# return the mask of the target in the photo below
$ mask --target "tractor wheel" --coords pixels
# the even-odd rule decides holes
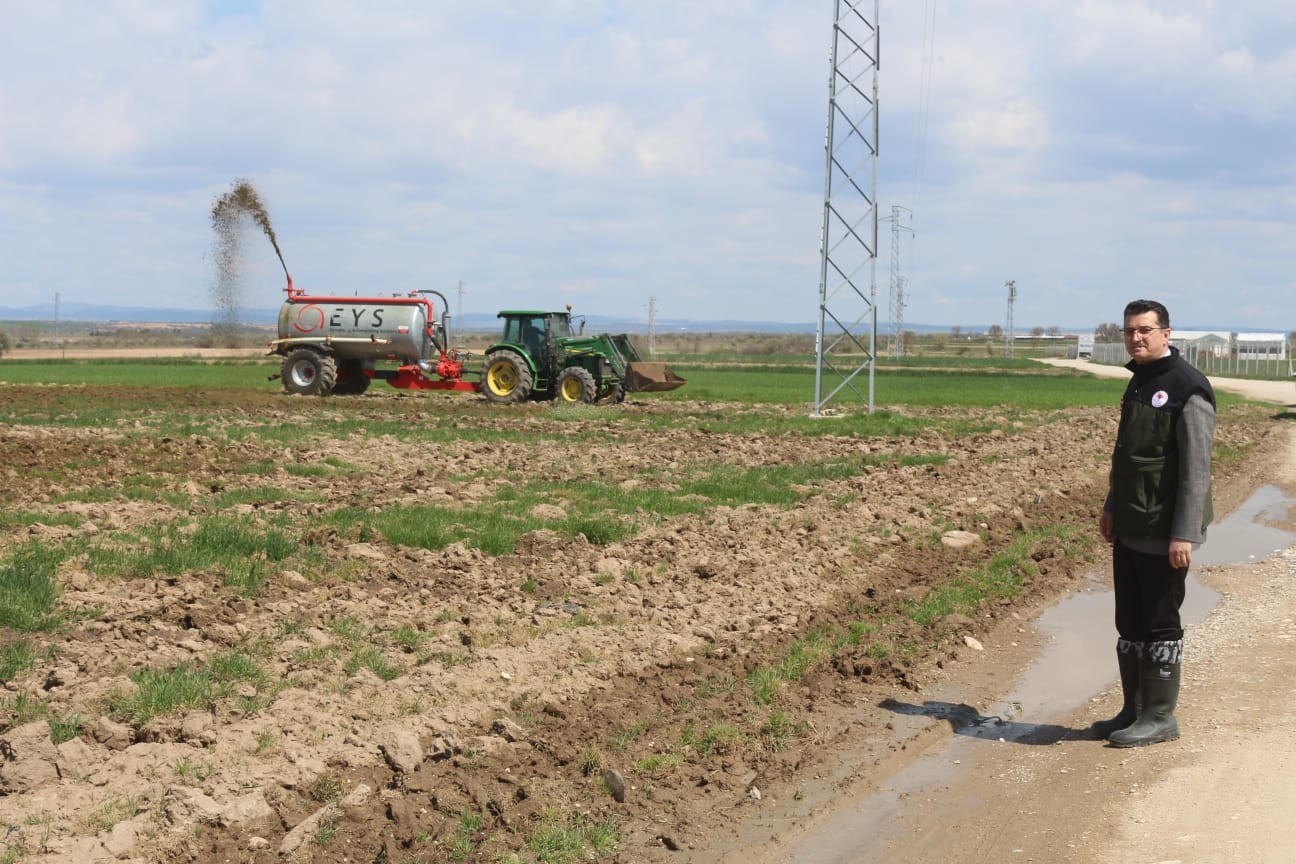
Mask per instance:
[[[337,378],[336,361],[331,356],[327,356],[309,348],[298,348],[288,353],[281,364],[281,376],[285,390],[290,394],[327,396],[333,391]]]
[[[533,386],[533,378],[530,370],[523,358],[514,351],[500,350],[487,355],[481,377],[483,393],[487,400],[495,404],[517,403],[526,400],[530,394]]]
[[[555,397],[557,401],[569,404],[581,403],[590,404],[595,401],[597,394],[597,385],[592,374],[582,367],[568,367],[557,375],[555,386]]]
[[[603,392],[599,398],[599,403],[618,404],[624,402],[626,393],[623,385],[618,383],[610,386]]]
[[[332,391],[334,395],[359,395],[365,392],[370,383],[370,379],[365,373],[363,362],[352,360],[343,362],[340,368],[337,381]]]

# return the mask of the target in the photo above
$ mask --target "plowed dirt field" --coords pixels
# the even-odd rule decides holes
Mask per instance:
[[[793,409],[633,398],[621,406],[565,411],[538,404],[498,409],[470,397],[373,392],[358,398],[308,399],[267,393],[0,385],[0,561],[15,586],[26,555],[54,549],[52,619],[0,629],[6,656],[24,656],[0,696],[0,860],[434,862],[700,860],[773,802],[800,799],[842,748],[870,754],[879,776],[904,761],[908,745],[885,706],[967,671],[966,655],[989,634],[1018,631],[1028,652],[1027,621],[1108,554],[1093,537],[1117,411],[1082,408],[1055,411],[908,409],[895,412],[895,433],[825,425],[812,435],[780,431]],[[1217,430],[1216,507],[1224,512],[1257,486],[1288,441],[1271,408],[1235,404],[1222,410]],[[186,673],[207,674],[215,689],[156,711],[146,710],[159,680],[180,684]],[[442,541],[399,539],[400,511],[447,522]],[[195,548],[237,546],[247,536],[265,541],[240,557],[184,557]],[[977,672],[1023,662],[1021,655],[978,661]]]

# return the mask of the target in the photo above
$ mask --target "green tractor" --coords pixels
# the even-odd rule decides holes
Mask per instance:
[[[550,399],[565,403],[621,402],[627,392],[662,391],[677,389],[686,382],[661,363],[641,361],[627,334],[585,336],[583,318],[577,332],[573,332],[571,314],[569,310],[560,312],[502,310],[498,315],[504,322],[502,338],[487,350],[481,376],[481,389],[488,401],[499,404],[520,402],[530,399]]]

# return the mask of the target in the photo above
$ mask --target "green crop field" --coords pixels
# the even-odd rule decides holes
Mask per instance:
[[[1041,411],[1081,406],[1116,405],[1124,382],[1043,365],[1032,361],[997,358],[907,358],[879,362],[874,373],[874,409],[955,406]],[[281,392],[281,383],[271,378],[278,370],[277,361],[208,361],[180,358],[141,360],[9,360],[0,362],[0,382],[15,384],[42,384],[105,388],[124,387],[157,389],[153,397],[137,392],[132,395],[135,404],[174,401],[173,389],[245,390],[271,394]],[[687,403],[704,401],[804,407],[808,416],[814,402],[816,370],[803,358],[792,362],[677,364],[671,367],[689,381],[682,389],[666,393],[634,394],[632,399]],[[827,405],[835,411],[856,412],[867,404],[869,382],[866,370],[857,375],[830,399]],[[69,395],[66,401],[117,409],[128,410],[130,405]],[[827,395],[842,384],[842,375],[826,369],[822,381],[822,392]],[[481,400],[469,393],[455,396],[469,406]],[[1237,401],[1236,397],[1220,394],[1221,405]],[[694,404],[681,413],[697,416]],[[386,388],[382,382],[375,382],[376,393]],[[337,396],[334,403],[355,397]],[[607,407],[589,409],[607,414]],[[414,399],[423,394],[408,392]]]
[[[976,406],[1010,405],[1031,410],[1112,403],[1122,389],[1119,383],[1022,360],[942,358],[936,360],[879,363],[875,372],[875,405]],[[120,386],[169,388],[232,389],[277,392],[282,387],[270,377],[279,371],[277,361],[110,360],[11,360],[0,362],[0,381],[15,384],[52,384],[97,387]],[[689,380],[685,388],[665,394],[639,394],[633,398],[678,401],[708,400],[760,404],[811,405],[814,400],[815,374],[813,366],[802,359],[785,363],[737,364],[679,364],[672,367]],[[844,407],[865,401],[868,390],[867,373],[861,373],[832,401]],[[841,377],[829,371],[822,380],[825,394],[840,383]]]
[[[54,384],[96,386],[117,385],[136,386],[251,389],[269,391],[282,389],[277,381],[268,381],[269,376],[278,372],[279,363],[266,361],[206,361],[182,358],[141,360],[125,359],[81,360],[20,360],[6,359],[0,362],[0,381],[16,384]]]
[[[874,406],[926,406],[959,405],[972,407],[1011,406],[1024,409],[1045,410],[1073,406],[1115,404],[1124,388],[1122,383],[1020,360],[1021,366],[1005,367],[1003,363],[951,368],[911,368],[904,366],[879,366],[874,375]],[[815,370],[802,366],[681,366],[675,370],[690,382],[683,388],[665,395],[661,398],[680,400],[707,400],[812,405],[814,397]],[[867,373],[860,373],[832,402],[842,407],[865,402],[868,391]],[[842,377],[825,372],[822,389],[826,394],[841,383]]]

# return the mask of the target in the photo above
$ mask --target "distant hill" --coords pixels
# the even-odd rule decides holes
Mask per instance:
[[[214,310],[159,307],[139,307],[68,302],[60,304],[57,315],[61,321],[103,324],[158,324],[208,324],[219,318]],[[661,318],[656,321],[657,333],[685,331],[779,333],[814,333],[817,328],[816,322],[787,322]],[[645,320],[589,314],[585,316],[587,331],[646,333],[649,327]],[[23,307],[0,307],[0,321],[54,321],[56,313],[53,302]],[[499,321],[494,314],[469,313],[452,319],[452,326],[456,331],[489,332],[499,329]],[[253,325],[275,325],[279,307],[271,309],[251,308],[240,310],[239,323]],[[948,332],[949,326],[906,323],[905,328],[918,333]],[[986,326],[962,326],[962,332],[969,335],[986,331]],[[879,322],[879,333],[890,332],[890,323]]]
[[[130,324],[134,323],[207,324],[219,319],[214,310],[155,307],[135,307],[67,302],[60,304],[57,315],[61,321],[69,322]],[[812,323],[760,322],[727,320],[719,321],[697,321],[689,319],[658,319],[656,326],[658,332],[693,330],[721,332],[815,332],[817,326]],[[585,315],[587,330],[619,332],[647,332],[646,321],[611,316]],[[0,307],[0,321],[54,321],[56,313],[53,302],[24,307]],[[479,332],[499,329],[499,319],[493,314],[466,314],[461,318],[452,318],[452,326],[455,330]],[[239,311],[239,323],[253,325],[274,325],[277,321],[279,308],[269,309],[248,308]]]
[[[208,324],[219,318],[214,310],[159,307],[139,307],[66,302],[59,305],[58,316],[62,321],[93,323]],[[661,318],[656,321],[657,333],[685,331],[776,333],[814,333],[817,328],[815,322],[786,322]],[[589,314],[585,316],[587,331],[646,333],[648,329],[646,320]],[[24,307],[0,307],[0,321],[55,321],[55,305],[48,302]],[[455,331],[490,332],[498,329],[499,323],[494,314],[469,313],[451,320]],[[249,308],[240,311],[239,322],[251,325],[275,325],[279,307],[268,309]],[[950,326],[906,322],[904,328],[917,333],[941,333],[950,331]],[[991,324],[959,325],[965,337],[986,333]],[[1210,325],[1176,328],[1178,329],[1221,330],[1232,332],[1248,332],[1256,329]],[[1091,328],[1061,328],[1060,333],[1067,335],[1094,332]],[[878,321],[879,334],[890,333],[891,323]],[[1016,328],[1019,336],[1028,334],[1031,328]]]

